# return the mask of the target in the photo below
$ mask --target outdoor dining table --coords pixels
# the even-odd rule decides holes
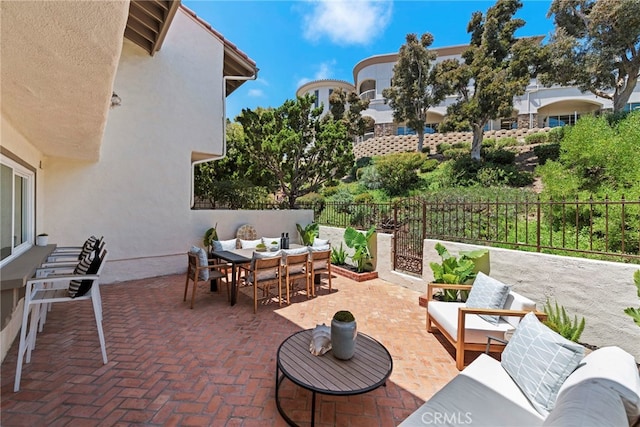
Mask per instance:
[[[250,257],[245,256],[245,252],[251,255],[252,250],[248,252],[245,250],[238,250],[236,251],[213,251],[211,254],[211,258],[224,260],[232,265],[232,277],[230,293],[230,302],[231,306],[235,305],[237,297],[237,280],[238,266],[241,265],[248,264],[252,261]],[[240,252],[244,251],[244,253]]]

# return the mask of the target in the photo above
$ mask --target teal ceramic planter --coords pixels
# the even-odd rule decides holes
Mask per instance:
[[[352,358],[355,352],[357,332],[357,326],[356,321],[348,322],[343,322],[332,319],[331,326],[331,339],[333,356],[340,360],[348,360]]]

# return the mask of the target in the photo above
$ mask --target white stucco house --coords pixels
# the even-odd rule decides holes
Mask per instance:
[[[536,79],[532,79],[524,95],[514,98],[513,115],[490,122],[486,130],[544,128],[572,124],[583,114],[612,109],[612,101],[598,97],[589,92],[582,92],[576,87],[564,87],[560,86],[544,87]],[[374,118],[375,126],[367,136],[374,137],[411,134],[415,132],[403,123],[394,123],[392,110],[382,95],[383,90],[391,86],[394,66],[398,58],[398,53],[391,53],[372,56],[362,60],[353,67],[353,83],[331,80],[320,80],[308,82],[300,86],[296,92],[297,97],[307,92],[318,97],[318,102],[327,105],[330,91],[336,87],[345,87],[350,84],[362,99],[370,100],[369,108],[361,113]],[[427,133],[436,132],[437,124],[441,122],[446,114],[447,106],[455,102],[454,94],[437,106],[429,109],[425,126]],[[431,49],[438,54],[436,63],[447,59],[459,59],[469,45],[458,45]],[[640,86],[636,86],[626,108],[630,110],[640,109]]]
[[[36,234],[49,233],[49,241],[62,245],[81,245],[89,235],[103,236],[110,253],[103,283],[176,273],[186,270],[185,253],[191,244],[200,244],[203,231],[212,225],[211,212],[192,210],[193,165],[225,156],[225,98],[246,80],[256,78],[258,70],[254,61],[177,0],[116,0],[112,1],[36,1],[22,2],[4,1],[0,4],[1,24],[1,194],[2,359],[20,328],[22,282],[37,258]]]

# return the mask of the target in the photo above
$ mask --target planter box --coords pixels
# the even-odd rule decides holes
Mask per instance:
[[[359,282],[361,282],[378,278],[378,271],[359,273],[351,269],[340,266],[334,265],[332,264],[331,269],[332,267],[332,272],[336,274],[350,279]]]

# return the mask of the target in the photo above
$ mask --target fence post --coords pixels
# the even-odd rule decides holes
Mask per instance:
[[[540,196],[538,196],[537,199],[537,214],[536,235],[537,233],[536,240],[537,252],[541,252],[541,203]]]
[[[397,256],[398,234],[399,229],[398,224],[398,204],[394,202],[393,206],[394,214],[393,218],[394,218],[393,226],[394,224],[393,243],[393,270],[397,270]]]

